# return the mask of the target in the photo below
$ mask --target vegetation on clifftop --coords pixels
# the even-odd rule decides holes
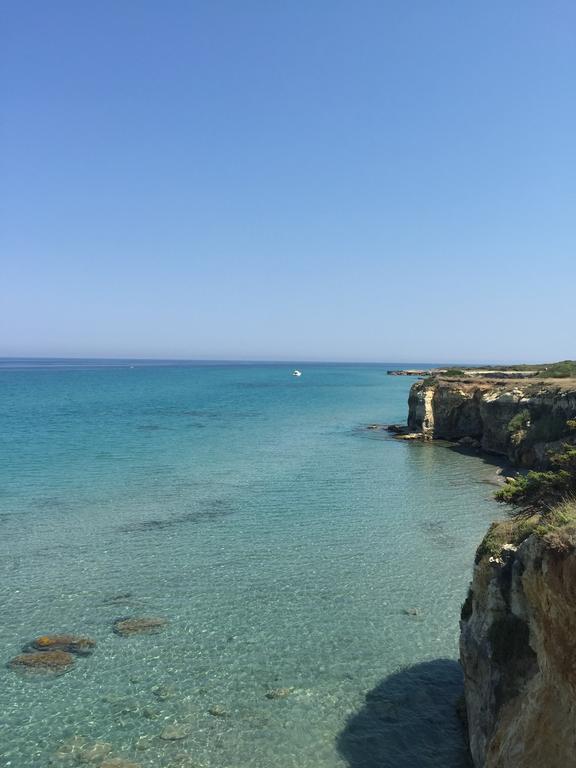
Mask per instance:
[[[531,535],[536,534],[544,540],[550,548],[559,551],[563,551],[576,548],[576,498],[570,498],[541,513],[521,515],[505,520],[493,523],[476,551],[475,563],[478,563],[486,557],[499,558],[506,546],[517,547]]]
[[[569,378],[576,377],[576,361],[572,360],[566,360],[546,366],[540,371],[539,376],[546,378]]]
[[[525,475],[521,475],[508,482],[496,494],[497,501],[514,505],[524,511],[542,512],[572,496],[576,496],[576,445],[566,442],[563,447],[550,455],[551,469],[546,471],[530,471]],[[576,432],[576,422],[568,422],[572,431]]]
[[[517,546],[534,533],[542,538],[552,550],[565,551],[576,549],[576,444],[567,441],[560,450],[551,454],[551,469],[543,472],[532,471],[508,481],[496,494],[496,500],[515,506],[515,514],[509,519],[492,524],[476,553],[476,563],[487,557],[499,558],[506,545]],[[576,438],[576,419],[566,422],[575,441]]]

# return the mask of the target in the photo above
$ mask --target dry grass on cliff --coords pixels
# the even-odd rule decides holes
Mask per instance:
[[[576,497],[571,497],[540,513],[517,515],[511,518],[493,523],[477,550],[476,555],[476,564],[488,557],[499,558],[507,545],[517,547],[531,535],[537,535],[553,550],[560,552],[568,552],[576,549]]]
[[[576,549],[576,498],[572,497],[566,499],[554,507],[547,513],[543,515],[537,532],[541,535],[546,544],[552,549],[559,552],[566,552]]]

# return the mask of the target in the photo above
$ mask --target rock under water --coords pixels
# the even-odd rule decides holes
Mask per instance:
[[[56,676],[64,673],[70,670],[74,665],[74,656],[67,652],[59,650],[51,650],[32,653],[23,653],[13,658],[8,664],[11,669],[25,675],[36,676]]]
[[[58,650],[79,655],[88,655],[92,654],[96,646],[96,642],[92,639],[87,637],[63,634],[59,635],[43,635],[34,639],[25,650],[44,651],[54,651]]]
[[[168,623],[166,619],[154,617],[141,617],[137,618],[122,618],[114,622],[113,631],[117,634],[124,637],[143,634],[153,634],[162,631]]]

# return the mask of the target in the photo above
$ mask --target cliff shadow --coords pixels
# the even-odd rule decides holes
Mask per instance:
[[[439,659],[411,666],[389,676],[367,694],[363,708],[349,719],[337,742],[338,751],[351,768],[471,768],[463,724],[457,713],[457,702],[463,691],[462,671],[458,663],[447,659]]]
[[[502,480],[498,478],[504,475],[513,475],[519,471],[519,467],[513,465],[506,455],[498,454],[494,454],[478,449],[471,448],[454,443],[446,442],[446,447],[451,451],[458,454],[476,459],[480,459],[483,463],[493,468],[494,472],[493,480],[488,483],[492,485],[502,485]]]

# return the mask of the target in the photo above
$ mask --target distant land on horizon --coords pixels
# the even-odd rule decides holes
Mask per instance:
[[[460,361],[426,362],[411,360],[400,361],[348,360],[319,360],[300,358],[270,359],[246,359],[167,357],[156,357],[54,356],[0,356],[0,368],[20,367],[83,366],[110,366],[129,365],[150,366],[183,365],[198,366],[221,365],[236,365],[240,366],[259,365],[366,365],[427,369],[432,368],[492,368],[499,369],[508,367],[513,368],[541,368],[559,363],[518,361],[464,362]],[[561,362],[571,363],[571,360],[567,359]]]

